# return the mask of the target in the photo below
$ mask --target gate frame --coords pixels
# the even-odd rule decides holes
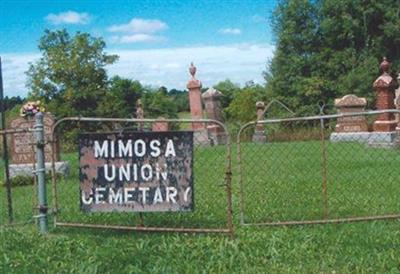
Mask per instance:
[[[233,237],[234,235],[232,201],[232,187],[231,183],[232,179],[231,162],[231,143],[229,133],[226,126],[220,121],[209,119],[141,119],[131,118],[109,118],[87,117],[66,117],[57,121],[51,128],[51,139],[50,141],[52,145],[51,162],[52,187],[53,205],[53,221],[54,227],[60,226],[61,227],[88,228],[110,229],[119,230],[145,232],[169,232],[192,233],[225,233]],[[224,184],[226,196],[226,228],[204,228],[182,227],[146,226],[142,224],[135,226],[127,226],[83,223],[65,222],[57,222],[57,215],[59,212],[58,204],[57,183],[55,168],[56,138],[56,130],[58,126],[68,121],[83,122],[89,123],[94,122],[106,123],[104,122],[123,122],[136,124],[145,123],[166,122],[168,123],[175,122],[183,124],[198,123],[211,123],[219,125],[224,131],[227,137],[225,146],[226,148],[226,152],[224,156],[226,158]],[[141,216],[142,216],[142,213],[136,212]]]
[[[277,221],[253,223],[251,222],[245,222],[245,214],[244,187],[242,159],[241,144],[241,136],[244,130],[251,126],[255,126],[258,124],[270,124],[286,122],[303,121],[315,121],[320,120],[321,129],[320,140],[322,148],[321,154],[322,160],[326,162],[326,155],[324,129],[324,121],[330,119],[334,119],[346,117],[359,116],[363,115],[367,116],[386,113],[400,114],[400,110],[396,109],[389,109],[383,110],[348,113],[342,113],[327,115],[319,115],[300,117],[283,118],[259,120],[249,122],[241,126],[237,135],[237,157],[239,177],[239,200],[240,205],[239,210],[240,226],[279,226],[300,225],[321,224],[338,223],[353,222],[377,220],[400,219],[400,214],[388,214],[368,216],[337,218],[328,218],[327,195],[326,188],[327,184],[326,179],[326,164],[321,168],[322,174],[322,191],[324,203],[324,214],[325,218],[314,220],[301,220]],[[400,135],[399,129],[395,131]]]
[[[12,188],[10,173],[9,169],[10,161],[10,155],[7,151],[6,154],[7,159],[4,163],[4,176],[6,191],[6,200],[7,208],[8,224],[1,224],[0,227],[23,225],[30,222],[37,217],[35,213],[39,208],[37,205],[36,197],[37,189],[37,184],[36,171],[37,173],[36,164],[36,157],[33,157],[32,168],[33,179],[33,183],[32,187],[33,189],[32,202],[32,218],[30,218],[30,221],[24,222],[15,222],[14,217],[14,212]],[[7,138],[8,138],[8,135],[12,135],[20,133],[29,133],[36,134],[41,131],[34,127],[29,129],[11,128],[7,128],[0,130],[0,134],[5,142],[8,144]],[[35,146],[37,145],[37,141],[33,143],[29,143],[28,145],[31,146],[36,156]],[[10,148],[6,145],[3,149],[7,150]],[[4,158],[4,151],[2,156]]]

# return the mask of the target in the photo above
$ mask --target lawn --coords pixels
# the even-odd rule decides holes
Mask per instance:
[[[30,223],[12,228],[2,226],[1,273],[45,272],[50,273],[171,273],[228,272],[247,273],[270,272],[400,272],[400,221],[383,221],[307,226],[277,227],[239,227],[239,187],[236,157],[233,157],[234,188],[233,203],[234,209],[235,237],[211,234],[184,234],[121,232],[89,229],[53,228],[47,236],[39,235],[35,225]],[[244,172],[246,222],[313,219],[319,219],[324,217],[320,142],[291,142],[260,145],[244,144],[242,148],[242,164]],[[353,143],[332,144],[327,143],[327,185],[329,218],[397,213],[400,205],[397,197],[400,187],[396,179],[396,168],[400,156],[397,150],[379,149]],[[223,184],[225,162],[223,146],[203,149],[197,149],[195,153],[195,213],[145,213],[144,223],[148,225],[207,227],[220,228],[226,225],[226,199]],[[79,211],[77,154],[63,154],[72,165],[72,171],[69,177],[59,181],[58,187],[60,212],[58,221],[67,221],[122,225],[135,225],[138,221],[137,214],[118,214],[84,214]],[[30,186],[13,188],[13,194],[16,222],[26,222],[30,220],[34,192]],[[1,223],[6,222],[5,206],[2,206]],[[48,184],[49,200],[51,205],[51,186]],[[5,197],[5,190],[1,188],[1,197]]]

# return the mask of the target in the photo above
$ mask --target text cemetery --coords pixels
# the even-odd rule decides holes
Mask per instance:
[[[193,132],[133,132],[135,133],[111,134],[102,134],[80,135],[80,148],[81,208],[85,211],[135,211],[139,212],[150,211],[188,211],[193,209],[193,175],[192,171],[193,155]]]

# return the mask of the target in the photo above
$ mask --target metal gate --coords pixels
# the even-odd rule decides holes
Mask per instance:
[[[328,115],[280,119],[272,119],[251,122],[241,127],[237,137],[237,154],[239,170],[240,196],[240,220],[242,225],[282,225],[328,223],[396,218],[400,217],[400,201],[397,196],[400,191],[400,179],[397,171],[400,161],[398,132],[371,132],[371,128],[362,132],[345,132],[352,128],[345,129],[342,133],[335,132],[335,127],[346,126],[370,126],[379,116],[386,115],[393,116],[400,111],[394,110]]]
[[[101,132],[140,132],[151,131],[159,123],[167,123],[176,131],[189,130],[193,127],[202,129],[194,132],[193,164],[195,209],[191,212],[153,212],[137,213],[129,212],[107,213],[102,212],[92,213],[84,213],[79,208],[79,181],[78,166],[74,164],[71,168],[71,175],[65,178],[56,176],[56,142],[53,142],[52,175],[52,204],[54,215],[54,227],[96,228],[154,232],[202,232],[225,233],[233,235],[231,189],[231,149],[229,137],[225,125],[218,121],[206,119],[199,120],[181,119],[134,119],[100,118],[70,117],[59,120],[52,128],[52,139],[62,143],[64,134],[78,130],[90,135]],[[226,141],[223,145],[214,145],[208,136],[207,125],[219,128]],[[75,146],[71,152],[65,151],[61,153],[63,159],[72,163],[77,163],[77,147]]]
[[[1,170],[0,175],[0,190],[3,203],[1,208],[0,217],[0,226],[7,225],[7,226],[22,225],[32,223],[38,212],[37,201],[37,182],[35,174],[36,170],[36,157],[29,158],[29,163],[17,164],[13,156],[20,154],[24,154],[35,155],[37,143],[35,141],[34,135],[37,130],[32,127],[30,128],[10,128],[0,131],[1,139],[1,153],[4,155],[0,161]],[[19,142],[17,147],[16,140],[21,140],[24,142]]]

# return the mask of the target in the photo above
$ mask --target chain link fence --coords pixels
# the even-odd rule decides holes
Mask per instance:
[[[53,221],[56,227],[79,227],[147,231],[202,232],[210,232],[233,233],[231,197],[231,174],[230,141],[225,127],[221,122],[210,120],[147,119],[77,118],[65,118],[58,121],[53,128],[54,135],[53,140],[57,139],[61,142],[60,149],[61,161],[70,162],[70,175],[66,177],[54,177],[52,185],[52,208],[55,213]],[[120,212],[116,213],[102,212],[85,213],[81,210],[80,197],[80,180],[78,152],[79,148],[77,137],[72,140],[72,144],[66,145],[67,140],[63,140],[66,135],[64,132],[79,129],[80,133],[88,136],[100,133],[113,133],[117,134],[139,132],[161,132],[168,129],[177,132],[191,131],[195,127],[193,135],[193,168],[194,210],[183,212]]]
[[[70,172],[60,176],[55,172],[48,176],[48,203],[53,223],[58,227],[69,227],[114,228],[128,230],[149,231],[214,232],[233,233],[232,215],[231,162],[231,152],[229,136],[224,125],[214,120],[142,119],[86,118],[79,117],[61,119],[52,127],[53,137],[46,137],[46,143],[51,146],[51,160],[46,155],[47,169],[58,169],[57,162],[68,162]],[[338,222],[390,218],[398,218],[400,203],[396,196],[400,189],[396,168],[400,160],[398,132],[372,132],[372,125],[379,117],[397,114],[396,110],[348,114],[328,115],[295,118],[273,119],[249,123],[241,127],[237,139],[238,150],[237,154],[240,204],[239,211],[242,224],[275,225]],[[176,132],[190,131],[195,128],[193,138],[194,210],[187,212],[120,212],[116,214],[103,212],[85,213],[80,210],[80,186],[78,138],[65,133],[75,130],[91,135],[101,132],[153,132],[169,130]],[[21,186],[14,176],[10,181],[9,188],[6,187],[5,172],[1,172],[3,205],[1,213],[1,225],[21,224],[33,221],[37,211],[35,176],[29,176],[29,184]],[[7,138],[9,155],[16,154],[12,139],[19,139],[18,134],[34,134],[32,129],[8,129],[2,132],[2,138]],[[32,163],[15,166],[10,156],[9,173],[31,175],[35,168],[35,156]],[[27,153],[35,152],[36,143],[25,136],[23,140],[31,140],[19,145]],[[2,160],[2,170],[7,170]],[[360,132],[354,126],[360,126]]]
[[[400,159],[400,153],[397,131],[381,132],[372,131],[372,125],[380,116],[392,117],[396,110],[357,113],[281,119],[271,119],[245,124],[237,136],[240,191],[240,211],[241,225],[281,225],[337,222],[400,217],[400,201],[397,196],[400,191],[400,181],[397,170]]]

